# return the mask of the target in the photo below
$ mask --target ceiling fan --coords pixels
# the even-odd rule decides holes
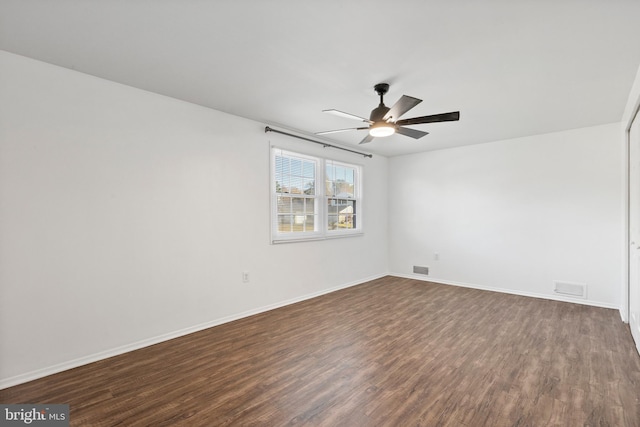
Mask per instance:
[[[374,138],[389,136],[396,133],[418,139],[429,133],[418,130],[404,127],[404,126],[428,123],[451,121],[455,121],[459,120],[459,111],[432,115],[399,120],[401,116],[423,101],[413,97],[403,95],[391,108],[384,106],[383,97],[389,90],[389,84],[385,83],[379,83],[373,87],[380,97],[380,102],[379,106],[371,111],[370,118],[368,119],[333,109],[322,111],[324,112],[368,123],[368,126],[327,131],[317,132],[316,135],[321,135],[356,130],[369,130],[368,134],[359,144],[371,142]]]

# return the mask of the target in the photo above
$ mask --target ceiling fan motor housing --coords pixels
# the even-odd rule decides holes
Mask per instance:
[[[370,119],[372,122],[376,122],[383,121],[384,116],[385,116],[390,109],[390,108],[381,103],[379,106],[371,111]]]

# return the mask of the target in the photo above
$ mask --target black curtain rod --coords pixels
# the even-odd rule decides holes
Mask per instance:
[[[269,132],[273,132],[304,140],[314,143],[322,145],[326,148],[329,147],[341,150],[346,151],[367,157],[372,158],[374,155],[356,151],[341,147],[318,141],[313,140],[308,138],[293,134],[277,130],[266,126],[265,129],[265,133]]]

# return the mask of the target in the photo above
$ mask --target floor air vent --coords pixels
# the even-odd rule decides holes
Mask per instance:
[[[555,285],[554,292],[558,294],[582,298],[586,298],[586,284],[578,283],[565,282],[555,281],[554,283]]]

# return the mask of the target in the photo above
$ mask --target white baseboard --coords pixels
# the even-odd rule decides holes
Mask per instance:
[[[629,317],[629,325],[634,342],[637,350],[640,355],[640,340],[636,341],[635,337],[640,337],[640,318],[639,320],[636,313],[632,313]]]
[[[437,283],[442,284],[490,291],[516,295],[537,298],[559,301],[598,307],[620,310],[619,306],[613,304],[597,301],[566,297],[560,295],[544,294],[500,288],[486,286],[453,281],[420,275],[395,273],[389,273],[389,275],[397,277],[406,278]]]
[[[351,282],[316,292],[254,309],[178,330],[125,345],[65,362],[15,376],[0,380],[0,390],[74,368],[146,347],[233,321],[310,299],[384,277],[389,274],[386,273]]]
[[[619,308],[620,315],[621,319],[624,323],[629,323],[629,319],[627,311],[624,307],[624,306]]]

